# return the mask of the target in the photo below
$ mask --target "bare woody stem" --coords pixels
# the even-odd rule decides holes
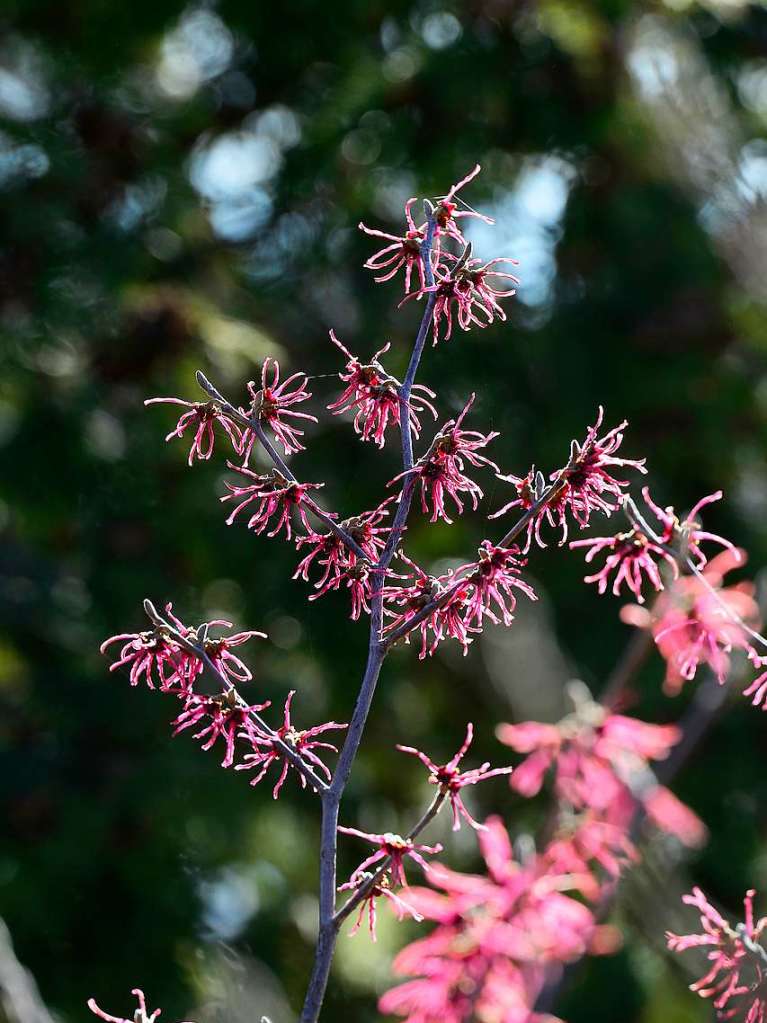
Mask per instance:
[[[268,437],[258,418],[247,416],[229,402],[201,371],[197,371],[196,376],[199,386],[226,412],[228,416],[240,425],[252,431],[281,474],[291,483],[300,483]],[[304,497],[303,502],[311,513],[319,520],[358,557],[364,560],[368,560],[364,551],[349,533],[340,525],[311,498]]]
[[[387,543],[372,572],[376,580],[371,601],[371,618],[367,661],[355,707],[332,781],[322,797],[322,812],[320,858],[319,929],[313,969],[300,1019],[301,1023],[316,1023],[322,1006],[338,931],[335,919],[336,887],[337,833],[339,807],[362,737],[382,666],[389,646],[382,641],[383,621],[383,579],[398,546],[409,511],[415,484],[408,479],[404,484]],[[432,290],[427,300],[404,381],[399,392],[401,407],[400,421],[403,465],[406,470],[412,467],[413,458],[409,411],[410,395],[432,320],[435,294]],[[421,247],[421,256],[429,285],[433,284],[431,253],[436,227],[433,211],[429,209],[426,235]]]
[[[216,668],[205,649],[204,644],[193,642],[171,625],[157,610],[151,601],[145,599],[144,606],[146,614],[153,623],[173,638],[174,642],[201,661],[208,672],[226,691],[234,695],[238,709],[246,709],[250,707],[241,696],[232,682]],[[310,786],[322,796],[328,787],[327,783],[317,775],[310,765],[305,762],[292,746],[282,740],[256,711],[249,710],[249,715],[261,732],[265,734],[279,751],[306,780]]]
[[[333,918],[337,929],[354,909],[363,901],[382,878],[389,868],[391,863],[391,857],[387,856],[380,864],[374,873],[364,882],[360,885],[337,912]],[[431,804],[419,820],[407,833],[404,837],[409,840],[415,839],[437,815],[443,806],[448,794],[448,789],[441,785]]]

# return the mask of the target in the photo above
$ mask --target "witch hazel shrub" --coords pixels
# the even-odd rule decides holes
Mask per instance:
[[[638,825],[645,820],[692,848],[705,841],[705,824],[662,783],[658,767],[685,756],[686,725],[655,725],[615,712],[629,671],[597,702],[581,684],[569,687],[573,711],[559,723],[525,722],[498,725],[498,738],[517,758],[517,766],[478,764],[471,758],[472,722],[454,756],[443,764],[403,741],[394,752],[419,759],[434,797],[406,834],[364,832],[338,817],[385,658],[395,645],[414,643],[413,657],[430,658],[441,643],[457,643],[464,653],[484,628],[513,626],[517,601],[537,599],[526,573],[528,557],[565,545],[586,555],[586,584],[635,600],[620,613],[667,662],[666,689],[675,693],[705,666],[724,687],[733,651],[743,651],[756,671],[745,692],[757,707],[767,704],[767,654],[751,583],[724,584],[724,574],[745,564],[745,552],[704,527],[706,510],[722,493],[704,496],[687,515],[657,505],[645,485],[642,510],[630,495],[631,482],[647,473],[645,460],[624,455],[625,420],[610,425],[600,407],[557,469],[502,471],[503,447],[497,432],[484,430],[469,393],[456,415],[442,413],[438,394],[415,378],[431,345],[471,343],[473,332],[501,320],[518,283],[512,257],[476,258],[461,229],[471,218],[493,222],[467,205],[462,193],[481,170],[478,165],[440,198],[407,201],[400,235],[359,224],[379,246],[365,262],[376,283],[405,288],[400,304],[419,303],[423,312],[403,380],[386,369],[387,343],[368,356],[331,331],[329,342],[340,355],[337,387],[322,398],[328,415],[345,416],[362,444],[399,447],[402,470],[372,493],[367,508],[337,510],[305,453],[317,417],[308,411],[310,377],[303,370],[286,377],[271,357],[233,402],[199,371],[200,399],[158,397],[145,404],[171,404],[182,411],[167,440],[188,446],[188,464],[221,456],[228,470],[222,523],[296,547],[295,581],[307,588],[307,600],[335,600],[341,614],[369,623],[368,653],[348,722],[307,722],[294,689],[280,708],[259,687],[249,664],[268,637],[259,630],[236,632],[226,620],[190,624],[146,599],[147,630],[111,636],[102,646],[117,673],[170,699],[171,734],[187,733],[257,790],[252,798],[278,797],[290,779],[317,795],[319,903],[318,939],[301,1021],[311,1023],[319,1018],[338,935],[348,918],[352,935],[365,924],[374,939],[377,910],[387,904],[398,919],[422,923],[425,934],[400,952],[392,967],[401,980],[380,1000],[380,1010],[416,1023],[522,1023],[555,1019],[546,1007],[566,965],[587,954],[607,954],[620,939],[604,917],[620,875],[638,859]],[[732,929],[697,891],[690,900],[702,911],[704,936],[668,938],[674,950],[711,946],[712,973],[693,987],[727,1020],[744,1005],[748,1021],[763,1021],[765,1001],[757,992],[767,960],[747,899],[747,922]],[[504,774],[517,794],[530,798],[545,789],[552,800],[549,821],[537,848],[520,859],[499,816],[478,822],[465,802],[468,788]],[[465,513],[502,523],[454,570],[435,575],[408,552],[408,523],[450,523]],[[475,876],[448,867],[449,850],[421,836],[443,808],[476,834],[485,869]],[[360,849],[360,863],[346,880],[335,874],[338,838]],[[509,488],[498,509],[486,514],[483,486],[494,479]],[[618,532],[572,540],[572,532],[617,518]],[[262,448],[272,467],[261,472],[250,465],[255,446]],[[137,989],[136,1023],[151,1023],[142,992]],[[90,1001],[89,1007],[102,1019],[124,1023]]]

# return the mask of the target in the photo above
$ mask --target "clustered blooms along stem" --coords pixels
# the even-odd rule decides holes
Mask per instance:
[[[186,626],[168,604],[163,616],[145,601],[151,628],[106,639],[101,651],[120,645],[110,668],[180,701],[172,721],[173,735],[190,731],[204,750],[221,749],[221,767],[244,773],[255,787],[273,770],[273,797],[278,798],[291,769],[321,800],[319,938],[301,1023],[317,1023],[339,928],[356,910],[353,935],[366,917],[374,939],[378,901],[386,901],[398,919],[431,920],[435,929],[400,952],[394,970],[410,979],[381,998],[380,1010],[404,1016],[409,1023],[535,1023],[553,1019],[535,1008],[551,972],[587,953],[605,953],[616,946],[615,932],[598,919],[621,873],[638,858],[636,822],[642,817],[690,847],[702,843],[706,827],[657,777],[652,765],[667,758],[684,736],[675,725],[653,725],[614,712],[577,686],[570,687],[575,711],[557,724],[526,722],[499,726],[498,738],[525,758],[517,768],[460,767],[475,736],[471,723],[455,756],[441,765],[410,744],[396,747],[420,761],[437,792],[429,808],[407,833],[369,832],[338,823],[339,806],[361,741],[383,660],[394,645],[420,633],[420,659],[433,654],[444,640],[456,639],[464,652],[488,624],[512,626],[518,594],[537,599],[525,571],[533,542],[543,550],[546,530],[559,532],[559,547],[598,517],[625,512],[628,526],[614,535],[573,540],[569,547],[586,549],[586,561],[606,560],[586,581],[619,595],[624,585],[640,605],[623,608],[622,617],[650,634],[667,665],[666,690],[674,693],[705,663],[723,684],[733,651],[743,651],[759,674],[745,690],[756,706],[767,707],[767,657],[751,583],[723,587],[724,573],[745,563],[745,555],[724,538],[702,528],[699,511],[723,495],[705,496],[685,518],[657,505],[644,487],[644,501],[660,526],[649,526],[617,473],[646,473],[645,460],[622,456],[626,420],[606,430],[602,407],[581,441],[573,440],[565,464],[550,472],[504,473],[484,452],[498,432],[464,427],[469,413],[482,417],[474,393],[415,454],[424,412],[438,419],[437,394],[415,379],[430,334],[433,343],[507,319],[504,306],[519,284],[512,257],[478,258],[462,230],[474,221],[493,222],[467,205],[459,193],[479,174],[479,164],[441,196],[426,202],[420,223],[414,198],[405,203],[403,228],[397,234],[360,224],[361,231],[386,243],[364,263],[379,284],[404,273],[404,303],[422,303],[422,318],[402,382],[383,369],[386,343],[365,363],[329,332],[346,361],[338,376],[342,389],[325,406],[334,416],[349,415],[359,440],[383,448],[394,427],[400,435],[403,469],[386,484],[394,490],[370,510],[347,515],[325,509],[316,493],[325,483],[300,480],[283,458],[304,452],[305,427],[318,423],[304,370],[282,378],[279,363],[268,356],[240,405],[230,402],[200,373],[196,374],[207,400],[147,399],[181,406],[181,417],[166,439],[192,439],[187,462],[211,459],[217,438],[227,443],[229,523],[294,544],[300,558],[292,578],[312,584],[309,601],[346,589],[353,621],[370,616],[369,655],[349,725],[330,721],[299,728],[292,721],[293,688],[286,697],[279,725],[267,724],[273,694],[243,695],[238,689],[253,684],[253,672],[234,650],[265,633],[236,631],[224,620]],[[404,547],[411,534],[413,500],[429,524],[479,509],[485,494],[474,477],[478,470],[512,486],[512,497],[488,518],[518,514],[502,537],[482,540],[475,558],[439,575],[427,571]],[[765,958],[747,899],[747,923],[733,931],[697,896],[715,968],[695,989],[715,996],[723,1020],[746,1006],[750,1023],[767,1023],[759,987]],[[500,817],[476,820],[462,802],[465,788],[510,773],[512,790],[529,798],[537,793],[551,772],[556,808],[539,851],[519,861]],[[456,874],[436,859],[444,848],[418,839],[447,803],[456,831],[463,820],[476,832],[487,869],[483,876]],[[375,848],[339,887],[336,874],[337,834],[365,840]],[[335,772],[327,764],[330,731],[346,731]],[[412,888],[405,874],[406,859],[421,868],[431,888]],[[259,472],[249,466],[258,445],[273,467]],[[153,1023],[141,994],[135,1023]],[[111,1023],[125,1023],[91,1004],[92,1012]],[[709,561],[708,544],[723,548]],[[648,585],[656,599],[644,607]],[[337,892],[349,893],[338,908]]]

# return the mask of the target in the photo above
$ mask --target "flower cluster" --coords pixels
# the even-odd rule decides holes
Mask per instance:
[[[476,397],[472,394],[458,417],[445,423],[434,439],[429,449],[412,468],[405,471],[392,479],[389,484],[405,479],[411,487],[416,481],[420,484],[422,512],[428,514],[430,500],[432,505],[431,523],[441,518],[449,524],[453,523],[446,513],[445,498],[449,497],[461,514],[464,506],[459,494],[468,493],[474,511],[484,494],[478,484],[465,475],[465,461],[476,468],[487,466],[499,473],[498,466],[485,456],[477,453],[499,435],[494,431],[484,435],[478,431],[462,429],[462,423]]]
[[[402,400],[400,396],[402,385],[397,379],[386,373],[378,359],[389,350],[389,343],[374,354],[370,362],[365,365],[343,345],[331,329],[330,336],[332,341],[348,359],[344,370],[339,376],[346,388],[337,400],[327,407],[335,415],[354,410],[353,428],[363,441],[373,440],[379,448],[384,448],[386,428],[391,424],[400,425]],[[430,400],[436,397],[435,393],[423,384],[413,383],[407,407],[411,432],[416,439],[420,436],[421,426],[419,415],[428,410],[436,421],[437,412]]]
[[[316,423],[318,418],[308,413],[296,411],[291,407],[311,398],[311,393],[306,389],[307,377],[303,372],[294,373],[280,384],[280,367],[277,361],[267,357],[262,366],[260,390],[251,380],[247,386],[251,401],[249,410],[239,409],[242,415],[268,425],[274,435],[282,445],[286,454],[294,453],[305,449],[300,440],[303,434],[290,420],[300,419]],[[257,433],[250,427],[246,427],[242,435],[239,453],[243,458],[243,464],[247,467]],[[267,379],[271,371],[271,382]]]
[[[703,998],[711,999],[719,1020],[741,1020],[745,1023],[764,1023],[767,1019],[767,949],[759,942],[767,924],[767,916],[755,921],[753,907],[754,890],[748,890],[744,900],[744,921],[733,927],[710,902],[699,887],[681,898],[684,903],[697,909],[700,915],[702,933],[686,935],[666,934],[668,946],[673,952],[683,952],[692,949],[706,950],[706,960],[711,964],[704,976],[690,985],[690,989]]]
[[[516,603],[515,589],[522,592],[532,600],[538,599],[532,588],[519,574],[526,563],[517,547],[505,548],[495,546],[489,541],[483,541],[478,551],[478,561],[461,565],[455,573],[436,577],[427,574],[400,550],[399,557],[410,569],[409,573],[396,575],[400,582],[383,587],[384,614],[391,619],[386,629],[389,634],[403,628],[417,628],[421,635],[420,660],[432,654],[444,638],[456,638],[466,654],[473,635],[481,633],[485,617],[497,625],[501,620],[507,626],[511,624]],[[409,630],[405,635],[405,642],[409,643]]]
[[[407,893],[409,906],[437,926],[429,935],[403,948],[392,965],[396,974],[412,978],[385,993],[379,1001],[380,1012],[401,1015],[411,1023],[464,1023],[469,1019],[507,1020],[511,1023],[544,1023],[553,1019],[533,1011],[546,979],[546,969],[573,961],[587,952],[610,952],[616,944],[611,930],[598,924],[593,911],[578,898],[583,895],[577,878],[569,873],[555,874],[543,853],[523,865],[515,860],[507,832],[499,818],[491,817],[479,834],[480,846],[487,868],[487,876],[459,874],[439,864],[430,867],[427,877],[433,889],[410,888]]]
[[[316,738],[325,732],[348,727],[332,721],[301,730],[292,725],[290,711],[294,691],[290,692],[285,703],[282,724],[275,730],[270,729],[259,715],[272,705],[270,700],[251,705],[239,695],[235,685],[252,681],[251,669],[231,650],[253,638],[266,638],[266,633],[251,631],[213,637],[209,634],[212,628],[232,628],[232,623],[221,620],[207,622],[195,628],[188,627],[173,614],[171,605],[167,605],[164,619],[151,630],[141,633],[116,635],[106,640],[100,648],[104,654],[114,642],[123,644],[110,669],[127,668],[132,686],[144,678],[148,687],[178,697],[183,707],[172,723],[174,736],[194,727],[193,739],[201,740],[201,749],[210,750],[221,740],[224,751],[221,767],[239,770],[259,769],[251,785],[260,782],[272,764],[279,764],[279,777],[273,793],[276,799],[292,764],[284,752],[288,748],[310,767],[329,780],[330,771],[315,751],[321,749],[337,752],[336,747]],[[197,691],[196,687],[206,668],[221,687],[215,695]],[[307,785],[305,774],[298,773],[302,787]]]

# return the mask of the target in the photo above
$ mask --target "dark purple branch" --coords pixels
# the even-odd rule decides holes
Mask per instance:
[[[355,708],[331,784],[323,794],[320,860],[319,933],[313,969],[300,1019],[302,1023],[316,1023],[322,1006],[338,931],[335,919],[336,886],[337,831],[339,806],[360,744],[382,666],[388,647],[381,639],[383,624],[383,579],[398,545],[407,518],[414,488],[408,479],[404,484],[387,544],[372,571],[374,575],[370,630],[367,661]],[[409,417],[409,403],[411,391],[432,319],[435,292],[430,292],[419,328],[405,379],[400,389],[402,449],[404,469],[412,468],[412,442]],[[428,281],[432,282],[431,252],[436,224],[430,214],[426,235],[421,250]]]

